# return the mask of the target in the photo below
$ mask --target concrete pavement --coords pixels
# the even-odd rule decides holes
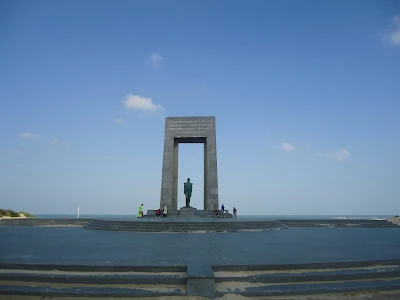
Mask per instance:
[[[15,263],[49,264],[144,265],[184,265],[198,262],[217,265],[242,264],[283,264],[352,261],[394,259],[400,259],[400,231],[396,228],[292,228],[285,230],[258,232],[216,233],[148,233],[126,232],[91,231],[80,228],[69,227],[0,227],[0,262]]]

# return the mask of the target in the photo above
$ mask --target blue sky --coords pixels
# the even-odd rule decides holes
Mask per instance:
[[[159,206],[165,116],[216,116],[220,204],[231,210],[235,205],[240,214],[400,214],[400,92],[400,4],[396,1],[243,1],[6,1],[0,4],[0,207],[39,213],[73,214],[80,205],[81,214],[118,213],[135,213],[139,204],[144,203],[147,210]],[[202,210],[203,166],[202,145],[180,145],[179,164],[179,183],[190,177],[194,183],[192,205]],[[179,193],[179,205],[184,205],[184,195]]]

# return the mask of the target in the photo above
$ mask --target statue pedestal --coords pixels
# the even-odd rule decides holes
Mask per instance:
[[[188,207],[182,207],[180,210],[180,217],[187,218],[194,218],[196,214],[197,209],[196,208]]]

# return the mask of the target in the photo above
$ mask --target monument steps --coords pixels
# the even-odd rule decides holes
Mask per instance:
[[[338,224],[385,224],[388,222],[385,220],[366,220],[352,221],[354,220],[349,221],[335,220],[279,220],[288,224],[317,224],[315,225],[327,223]]]
[[[308,227],[312,228],[312,227],[316,228],[325,227],[344,227],[348,228],[355,227],[374,228],[399,228],[399,226],[394,224],[345,224],[337,224],[327,223],[325,224],[289,224],[291,225],[284,224],[286,225],[290,228],[303,227]]]
[[[360,292],[374,290],[375,292],[389,290],[396,290],[400,289],[400,267],[399,262],[388,261],[386,262],[358,262],[297,265],[265,266],[214,266],[216,289],[215,297],[220,297],[231,294],[241,295],[245,297],[254,297],[277,296],[327,294],[351,292]]]
[[[366,228],[400,228],[400,226],[385,220],[351,219],[328,219],[306,220],[302,219],[296,220],[265,220],[243,221],[243,219],[232,219],[205,217],[198,217],[186,219],[177,217],[159,218],[146,216],[145,218],[139,219],[134,217],[130,220],[112,220],[90,219],[6,219],[0,220],[0,226],[71,226],[82,227],[94,230],[118,230],[129,231],[152,232],[178,232],[199,231],[216,232],[246,230],[281,229],[301,227],[306,228],[330,227],[349,228],[357,227]]]
[[[36,282],[59,283],[76,283],[80,284],[83,282],[87,284],[149,284],[149,282],[154,282],[154,284],[182,285],[186,283],[185,277],[178,275],[143,275],[139,274],[131,275],[125,275],[117,274],[119,275],[110,274],[108,275],[103,273],[99,276],[94,274],[89,276],[76,274],[75,275],[55,274],[50,272],[38,274],[36,273],[21,273],[5,272],[1,269],[0,277],[0,281],[13,281]]]
[[[263,265],[211,265],[198,263],[185,266],[124,266],[102,265],[44,265],[0,264],[0,294],[6,296],[75,297],[133,297],[194,296],[202,296],[208,299],[213,299],[234,294],[247,297],[286,296],[339,294],[348,293],[365,293],[367,300],[368,292],[372,291],[376,296],[381,291],[390,291],[395,294],[400,288],[400,259],[395,260],[299,264]]]
[[[143,299],[142,297],[156,297],[179,296],[186,296],[186,290],[176,288],[164,290],[139,289],[133,288],[106,288],[100,285],[97,287],[89,287],[75,286],[62,288],[60,287],[53,288],[52,286],[24,286],[0,285],[0,294],[7,295],[31,296],[52,297],[125,297],[139,297]]]
[[[142,229],[134,230],[130,229],[110,228],[97,228],[92,230],[114,231],[123,231],[147,233],[155,233],[159,232],[159,233],[163,232],[176,233],[210,233],[216,233],[237,232],[259,231],[277,230],[281,230],[280,229],[274,228],[268,228],[246,229],[216,229],[212,228],[198,229],[192,228],[194,229],[168,229],[156,230]]]
[[[275,285],[271,284],[265,285],[257,285],[251,286],[247,285],[247,287],[242,290],[238,288],[232,289],[225,289],[221,290],[221,287],[217,285],[216,297],[221,297],[227,294],[231,294],[240,295],[246,297],[284,296],[294,295],[298,296],[303,295],[328,294],[341,293],[375,291],[379,291],[396,290],[400,289],[400,279],[382,279],[358,281],[346,281],[309,283],[287,284],[279,284]]]
[[[86,224],[100,224],[104,225],[111,224],[115,224],[129,226],[135,225],[136,226],[145,226],[147,227],[156,226],[156,227],[165,225],[166,226],[194,226],[198,227],[205,226],[220,226],[224,227],[229,226],[262,225],[270,225],[274,226],[278,225],[282,226],[282,223],[277,221],[237,221],[239,222],[231,221],[218,221],[220,220],[212,221],[201,221],[197,222],[183,221],[170,221],[159,219],[160,220],[149,221],[144,221],[138,220],[128,221],[96,220],[92,220]]]
[[[289,227],[368,227],[372,228],[381,227],[385,227],[400,228],[399,226],[390,222],[386,220],[357,219],[321,219],[317,220],[277,220]]]
[[[174,218],[168,220],[163,218],[157,219],[153,217],[150,221],[149,219],[126,221],[100,220],[93,220],[84,225],[85,229],[100,230],[127,231],[150,232],[191,232],[195,231],[218,232],[232,232],[244,230],[260,230],[283,229],[294,227],[343,227],[350,228],[354,227],[375,228],[400,228],[400,226],[389,222],[385,220],[304,220],[250,221],[243,221],[232,219],[198,219],[198,221],[190,221],[194,219],[183,220],[178,218]]]
[[[355,280],[387,278],[398,277],[400,278],[400,266],[391,266],[389,267],[381,267],[378,269],[369,269],[365,268],[355,269],[338,269],[316,270],[317,271],[309,270],[297,270],[289,272],[280,271],[247,275],[244,275],[240,277],[235,276],[227,277],[216,277],[216,283],[227,282],[241,282],[264,283],[278,283],[299,282],[324,281],[334,281]]]
[[[195,226],[170,226],[172,227],[164,226],[156,227],[134,226],[110,226],[92,225],[89,227],[84,227],[87,229],[104,229],[102,228],[110,229],[114,228],[115,229],[132,229],[132,230],[136,229],[140,230],[140,229],[152,231],[157,230],[163,230],[167,229],[172,230],[172,229],[185,230],[183,229],[192,230],[212,229],[219,230],[226,230],[230,229],[234,230],[243,229],[259,229],[280,228],[282,227],[272,226],[234,226],[230,227],[208,226],[203,226],[199,227]]]
[[[18,295],[50,297],[74,297],[78,296],[85,297],[150,297],[173,296],[186,296],[186,267],[181,267],[178,273],[175,267],[160,267],[158,272],[152,271],[152,267],[108,267],[84,266],[66,266],[67,271],[62,271],[62,266],[53,266],[56,270],[47,269],[45,265],[37,269],[37,266],[25,266],[25,269],[15,268],[11,265],[11,269],[0,269],[0,294],[7,295]]]
[[[212,222],[208,222],[204,221],[200,222],[170,222],[163,220],[148,222],[133,221],[131,222],[124,221],[118,222],[99,220],[94,220],[83,226],[87,229],[98,230],[129,231],[148,232],[193,232],[197,231],[216,232],[223,232],[228,231],[233,232],[243,230],[261,230],[282,229],[287,228],[282,223],[274,221],[243,222],[220,222],[216,221]]]

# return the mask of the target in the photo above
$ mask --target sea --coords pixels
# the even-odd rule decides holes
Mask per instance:
[[[237,218],[239,219],[254,220],[273,220],[282,219],[280,220],[289,219],[371,219],[369,220],[378,219],[388,219],[393,217],[395,215],[238,215]],[[119,219],[124,220],[132,218],[136,218],[136,215],[130,214],[81,214],[78,218],[85,219]],[[36,217],[39,218],[52,218],[69,219],[73,219],[77,218],[77,215],[67,214],[37,214]]]

